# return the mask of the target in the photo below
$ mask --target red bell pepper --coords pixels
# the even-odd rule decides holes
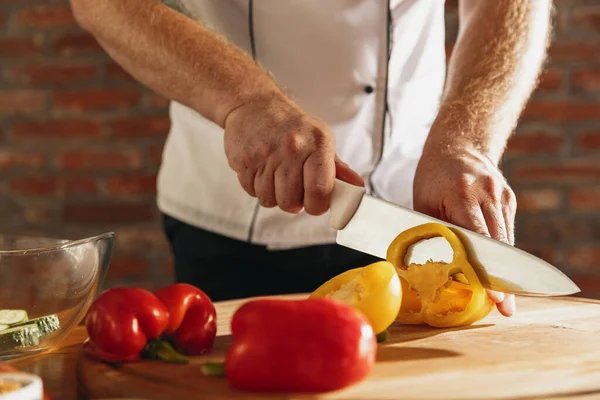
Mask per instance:
[[[198,355],[207,353],[212,350],[217,331],[216,322],[216,310],[209,297],[201,290],[192,285],[179,283],[161,289],[154,294],[166,305],[169,312],[169,321],[164,333],[170,337],[178,350],[187,355]]]
[[[164,288],[154,293],[138,288],[116,288],[107,290],[98,297],[91,306],[86,319],[86,327],[89,337],[84,343],[84,348],[90,355],[108,362],[118,362],[137,361],[143,358],[158,359],[171,362],[189,362],[180,352],[190,355],[204,354],[212,349],[216,333],[216,312],[213,304],[203,291],[188,284],[175,284]]]
[[[331,299],[319,298],[306,300],[260,299],[250,301],[241,306],[234,315],[231,324],[233,343],[227,351],[224,368],[225,375],[232,386],[240,390],[253,391],[318,392],[336,390],[353,384],[365,378],[370,372],[376,356],[377,344],[373,330],[364,316],[350,306]]]
[[[83,348],[93,356],[108,362],[139,361],[142,357],[142,352],[146,350],[148,346],[156,346],[156,341],[163,333],[169,322],[169,314],[166,306],[151,292],[137,288],[113,288],[102,293],[94,302],[90,308],[86,320],[86,327],[89,337],[84,343]]]

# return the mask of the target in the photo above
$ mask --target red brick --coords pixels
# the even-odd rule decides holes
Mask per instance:
[[[75,26],[77,25],[73,15],[71,9],[68,5],[39,5],[25,9],[16,13],[14,16],[13,20],[18,26],[30,27],[38,29],[43,28],[48,28],[62,26]]]
[[[57,190],[57,182],[56,178],[20,178],[18,179],[13,179],[10,183],[11,194],[29,196],[53,196]]]
[[[600,210],[600,187],[579,187],[571,190],[569,194],[569,201],[571,208],[578,210]]]
[[[600,298],[600,276],[592,274],[586,273],[570,273],[569,278],[580,288],[581,292],[577,293],[576,296],[585,298],[596,299]]]
[[[8,73],[9,77],[22,83],[37,85],[51,84],[54,85],[61,85],[78,84],[90,81],[98,76],[98,72],[95,66],[91,65],[42,65],[36,64],[14,67]]]
[[[551,217],[528,219],[523,218],[516,224],[517,232],[516,231],[517,242],[526,241],[529,246],[541,246],[545,247],[565,244],[570,242],[575,243],[600,237],[600,218],[561,216],[551,216]]]
[[[57,219],[58,214],[56,208],[51,205],[47,203],[39,204],[27,204],[23,209],[23,216],[26,223],[31,226],[38,226],[45,227],[49,225],[54,223]]]
[[[136,175],[134,176],[116,176],[107,178],[106,185],[109,192],[114,195],[125,195],[148,194],[156,194],[156,182],[157,178],[156,175]]]
[[[164,147],[163,145],[158,145],[160,146],[153,146],[149,148],[148,152],[148,156],[151,163],[156,166],[156,165],[160,165],[162,161],[162,155]]]
[[[81,111],[130,108],[136,104],[139,100],[141,95],[139,90],[133,89],[99,89],[95,90],[55,92],[53,96],[53,105],[58,109],[76,111]]]
[[[102,134],[102,127],[99,122],[87,120],[46,120],[48,121],[26,122],[15,123],[12,128],[12,134],[14,138],[21,139],[33,139],[37,140],[44,139],[61,139],[82,138],[86,139],[93,138],[99,138]]]
[[[570,249],[567,259],[567,264],[571,269],[586,271],[594,271],[600,268],[600,246],[579,246],[574,248]]]
[[[586,68],[584,69],[579,69],[573,73],[572,84],[574,89],[578,91],[585,92],[600,92],[600,68]]]
[[[0,150],[0,169],[23,168],[39,168],[44,166],[46,159],[43,153],[38,152],[34,152],[10,150]]]
[[[161,288],[165,286],[162,281],[159,281],[149,278],[145,279],[137,279],[133,280],[129,279],[124,281],[116,279],[117,280],[106,280],[105,285],[107,289],[111,288],[120,287],[131,287],[143,289],[152,292],[154,292]]]
[[[524,190],[516,191],[517,205],[518,212],[529,212],[552,211],[558,210],[561,204],[562,196],[560,191],[553,189],[526,189]]]
[[[111,79],[122,81],[137,81],[133,77],[118,64],[113,62],[109,62],[111,63],[106,64],[105,68],[106,76]]]
[[[62,152],[56,156],[56,161],[60,168],[64,169],[79,170],[94,170],[111,169],[134,168],[140,167],[142,161],[139,152],[135,151],[90,150],[72,150]]]
[[[26,178],[18,178],[11,180],[10,185],[11,193],[16,195],[31,196],[52,196],[65,197],[84,194],[93,194],[97,193],[97,184],[95,179],[83,177],[28,177]]]
[[[512,182],[551,182],[574,183],[599,182],[600,178],[600,160],[575,160],[560,161],[553,163],[524,163],[519,165],[514,168],[512,176]]]
[[[29,114],[39,112],[43,109],[45,101],[45,95],[42,91],[26,90],[15,90],[11,91],[4,91],[0,92],[0,115],[18,115]]]
[[[104,51],[94,37],[86,33],[67,33],[55,39],[52,46],[55,52],[65,56],[69,56],[92,53],[104,53]]]
[[[7,36],[3,37],[0,37],[0,57],[7,57],[12,58],[29,56],[41,53],[41,40],[35,37],[28,37]]]
[[[541,75],[537,90],[545,92],[554,91],[561,89],[563,83],[564,75],[563,71],[555,68],[556,69],[548,69],[543,71]]]
[[[556,123],[589,121],[600,120],[600,103],[596,102],[574,101],[529,101],[522,115],[523,120],[539,120]]]
[[[537,132],[523,132],[519,131],[517,134],[512,136],[507,143],[506,154],[508,156],[540,154],[556,154],[563,148],[564,138],[560,135],[548,132],[539,131]]]
[[[592,131],[590,132],[586,132],[579,136],[576,142],[578,148],[583,151],[593,151],[600,150],[600,131]]]
[[[575,7],[572,13],[573,22],[578,26],[582,25],[590,27],[600,32],[600,6],[596,5],[597,6],[585,6]]]
[[[576,61],[588,61],[599,58],[600,44],[596,43],[574,42],[562,42],[554,41],[551,45],[548,51],[549,57],[551,62]]]
[[[149,264],[146,259],[139,257],[128,257],[118,256],[113,258],[112,257],[109,267],[107,277],[108,280],[125,279],[142,279],[148,275],[149,271]]]
[[[169,244],[164,233],[159,229],[124,228],[119,230],[118,234],[116,236],[115,248],[120,254],[148,256],[150,254],[164,254],[170,252]]]
[[[130,203],[108,202],[106,203],[74,203],[65,205],[63,209],[63,221],[71,223],[85,224],[86,223],[123,223],[146,222],[152,221],[154,216],[154,210],[150,203]]]
[[[166,116],[141,116],[137,117],[129,117],[116,120],[111,123],[112,130],[115,136],[126,138],[139,138],[158,137],[163,138],[167,136],[170,126],[170,119]]]

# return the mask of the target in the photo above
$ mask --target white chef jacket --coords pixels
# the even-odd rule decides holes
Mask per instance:
[[[191,16],[219,33],[244,50],[266,69],[272,72],[276,80],[306,111],[327,123],[336,137],[337,154],[367,181],[367,192],[397,204],[412,208],[412,186],[415,169],[431,124],[436,115],[445,79],[445,55],[444,0],[179,0]],[[329,225],[329,213],[315,217],[303,212],[298,215],[259,206],[258,201],[243,190],[225,156],[222,129],[195,111],[177,102],[170,102],[171,128],[165,144],[157,185],[157,203],[160,211],[189,224],[239,240],[266,245],[274,250],[335,242],[335,232]]]

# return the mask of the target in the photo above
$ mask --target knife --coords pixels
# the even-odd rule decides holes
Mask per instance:
[[[556,267],[541,259],[515,247],[432,217],[369,195],[364,188],[336,179],[330,203],[330,225],[337,230],[336,242],[343,246],[384,259],[389,245],[397,235],[403,231],[418,225],[434,222],[442,224],[453,230],[461,240],[469,255],[469,260],[485,288],[506,293],[533,296],[553,296],[568,295],[580,292],[578,286]],[[427,254],[421,264],[434,256],[436,261],[448,261],[452,259],[452,250],[445,238],[439,237],[420,242],[414,245],[408,257],[416,257],[418,246]],[[443,260],[438,259],[443,256]]]

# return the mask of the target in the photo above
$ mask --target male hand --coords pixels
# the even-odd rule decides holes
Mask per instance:
[[[414,206],[415,210],[509,244],[514,245],[514,220],[516,212],[516,201],[515,196],[498,167],[486,156],[475,150],[466,149],[454,152],[433,150],[426,148],[417,167],[414,183]],[[509,316],[515,312],[514,296],[488,290],[490,297],[496,304],[501,314]]]
[[[269,208],[277,206],[285,212],[298,213],[304,208],[307,213],[313,215],[321,215],[327,211],[336,176],[340,179],[356,185],[364,186],[362,178],[336,157],[335,137],[323,122],[306,114],[297,106],[283,97],[259,98],[232,111],[226,118],[224,135],[225,151],[230,167],[236,172],[241,185],[248,194],[259,199],[261,206]]]

